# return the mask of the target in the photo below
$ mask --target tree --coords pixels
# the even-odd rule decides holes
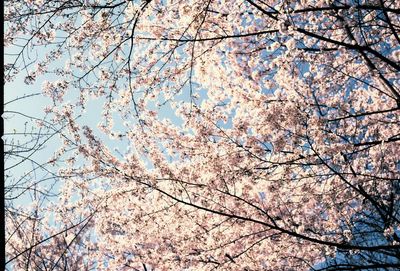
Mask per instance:
[[[52,159],[58,163],[63,178],[60,199],[37,209],[36,227],[24,223],[19,229],[25,235],[11,235],[7,246],[8,263],[28,269],[113,270],[394,270],[400,267],[399,198],[400,81],[399,1],[133,1],[41,1],[27,0],[6,2],[6,45],[18,51],[12,63],[5,65],[5,80],[12,80],[15,73],[26,72],[26,84],[45,77],[42,90],[55,106],[46,109],[57,123],[67,123],[68,132],[63,138],[63,145]],[[97,127],[91,120],[77,121],[77,115],[101,115]]]

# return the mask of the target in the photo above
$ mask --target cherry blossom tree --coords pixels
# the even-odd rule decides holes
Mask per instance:
[[[62,146],[49,159],[58,171],[59,197],[45,204],[28,206],[37,214],[29,221],[20,215],[6,220],[7,266],[18,269],[83,270],[395,270],[400,267],[400,165],[399,161],[400,119],[400,1],[367,1],[273,1],[244,0],[240,1],[177,1],[73,0],[67,1],[5,1],[5,46],[14,53],[11,61],[5,64],[5,84],[23,73],[27,85],[42,81],[42,95],[48,97],[51,105],[45,108],[51,123],[62,124]],[[96,115],[98,123],[76,119],[82,115]]]

